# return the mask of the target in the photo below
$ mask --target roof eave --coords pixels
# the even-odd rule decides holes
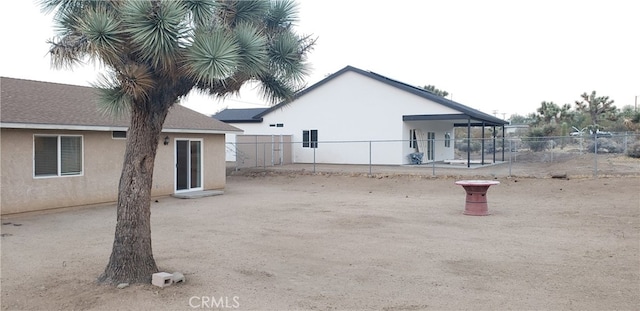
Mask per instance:
[[[501,126],[509,123],[501,120],[489,120],[485,118],[480,118],[467,114],[461,113],[459,114],[434,114],[412,115],[403,115],[403,121],[447,121],[466,120],[469,122],[463,124],[467,124],[471,121],[473,121],[474,126],[482,125],[483,123],[487,126]],[[464,123],[455,123],[458,124],[462,124]]]
[[[127,131],[128,127],[122,126],[94,126],[78,125],[44,124],[20,123],[0,122],[0,128],[15,129],[51,130],[62,130],[85,131]],[[168,128],[163,128],[162,132],[169,133],[182,133],[205,134],[225,134],[242,133],[245,131],[238,129],[239,130],[199,129],[190,129]]]
[[[263,119],[261,118],[259,119],[253,119],[249,120],[245,119],[237,120],[224,120],[216,119],[218,120],[225,123],[259,123],[263,122]]]

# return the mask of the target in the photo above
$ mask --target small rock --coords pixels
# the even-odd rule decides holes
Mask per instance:
[[[2,223],[2,225],[9,225],[13,223],[10,222],[6,222]]]
[[[129,286],[129,283],[121,283],[117,285],[118,290],[119,289],[123,289]]]
[[[22,226],[22,224],[15,223],[12,225],[17,226]]]
[[[183,274],[179,272],[174,272],[172,275],[173,284],[174,283],[176,283],[185,282],[185,278]]]

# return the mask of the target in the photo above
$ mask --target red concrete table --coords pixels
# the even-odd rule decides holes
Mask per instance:
[[[480,216],[484,216],[489,215],[486,194],[490,186],[499,184],[499,181],[483,180],[463,180],[455,182],[456,185],[461,185],[466,191],[465,215]]]

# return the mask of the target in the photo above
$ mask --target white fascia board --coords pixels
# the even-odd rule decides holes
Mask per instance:
[[[45,124],[21,123],[4,123],[0,123],[0,128],[28,129],[60,130],[69,130],[92,131],[126,131],[128,127],[116,126],[98,126],[76,125]]]
[[[235,134],[242,133],[245,131],[241,130],[214,130],[194,129],[163,129],[162,132],[165,133],[177,133],[208,134]]]
[[[0,128],[27,129],[54,130],[67,130],[90,131],[127,131],[129,127],[117,126],[96,126],[74,125],[44,124],[16,123],[8,123],[4,122],[0,124]],[[207,134],[226,134],[243,133],[243,130],[217,130],[195,129],[163,129],[162,132],[169,133],[184,133]]]

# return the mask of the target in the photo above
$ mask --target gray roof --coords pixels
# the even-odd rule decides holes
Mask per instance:
[[[461,114],[437,115],[433,115],[429,114],[404,116],[404,120],[466,120],[473,121],[473,125],[477,125],[484,124],[488,126],[509,124],[509,122],[490,115],[456,102],[434,94],[428,91],[369,71],[365,71],[351,66],[347,66],[342,69],[311,86],[297,93],[294,97],[293,101],[298,98],[301,97],[319,87],[341,75],[347,72],[354,72],[373,79],[402,90],[456,110]],[[290,101],[284,101],[253,117],[256,118],[261,118],[265,115],[281,107],[290,103]]]
[[[214,118],[221,121],[228,123],[256,123],[262,122],[262,117],[254,118],[269,108],[258,108],[236,109],[227,109],[229,108],[223,110],[212,116]]]
[[[4,128],[24,128],[86,130],[125,130],[129,125],[129,118],[125,116],[118,118],[108,117],[99,112],[97,102],[96,89],[89,87],[11,78],[0,77],[0,126]],[[242,132],[239,129],[177,104],[171,108],[162,130],[168,132],[203,133],[215,133]]]

